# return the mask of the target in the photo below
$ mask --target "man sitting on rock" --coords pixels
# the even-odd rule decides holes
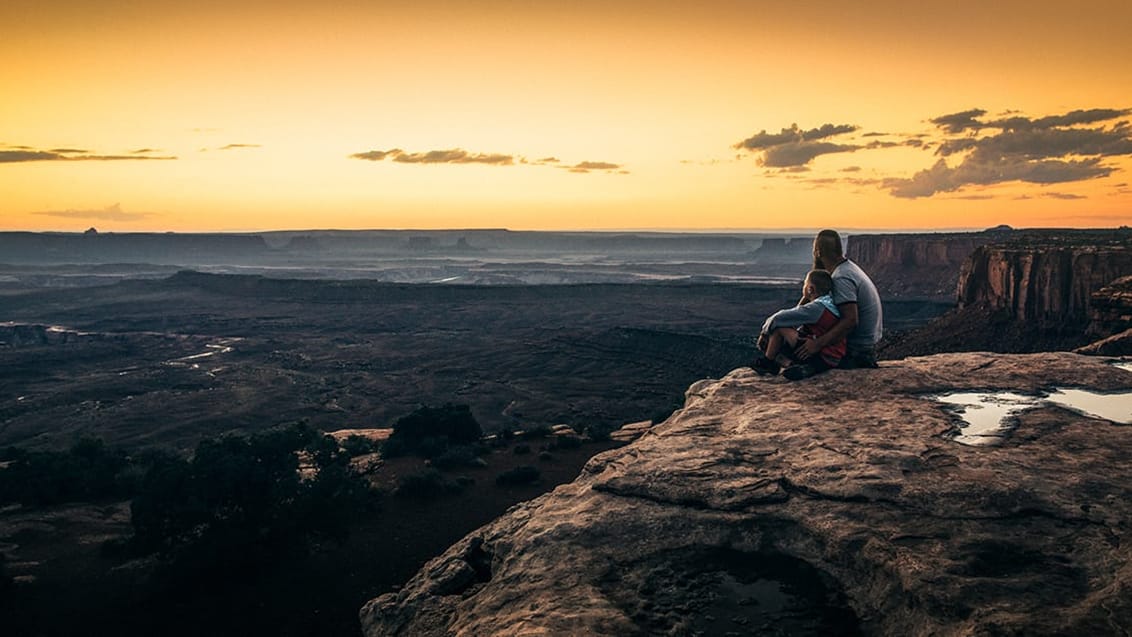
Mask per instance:
[[[844,338],[847,344],[847,353],[838,366],[843,369],[876,367],[876,345],[882,335],[883,315],[879,293],[869,276],[857,265],[844,256],[841,239],[837,232],[832,230],[821,230],[814,240],[813,252],[816,268],[827,269],[831,274],[833,282],[832,298],[840,312],[840,319],[829,331],[811,340],[803,341],[795,351],[797,358],[806,362],[806,366],[794,373],[804,376],[821,372],[820,363],[816,363],[816,355],[832,343]]]
[[[799,363],[793,355],[801,343],[818,338],[828,332],[839,321],[840,313],[830,294],[833,286],[832,277],[827,271],[815,269],[807,274],[803,284],[803,296],[797,307],[776,312],[765,321],[758,340],[758,345],[763,354],[755,361],[754,368],[760,375],[777,374],[784,367],[783,375],[792,380],[797,380],[837,366],[846,352],[846,342],[844,337],[831,343],[820,350],[820,354],[807,363]]]

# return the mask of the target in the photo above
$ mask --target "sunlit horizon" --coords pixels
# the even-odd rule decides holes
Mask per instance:
[[[237,3],[109,0],[105,3],[9,1],[0,6],[0,52],[0,230],[146,232],[258,232],[283,229],[486,228],[580,231],[838,228],[925,230],[980,229],[1004,224],[1016,227],[1116,227],[1132,220],[1132,66],[1127,60],[1132,4],[1108,0],[1070,11],[1062,3],[956,2],[933,7],[879,0],[848,5],[830,0],[794,5],[762,1],[714,0],[693,6],[676,2],[519,3],[511,0],[390,2],[282,0]]]

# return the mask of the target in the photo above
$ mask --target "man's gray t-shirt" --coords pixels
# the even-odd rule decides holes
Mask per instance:
[[[856,264],[849,260],[845,260],[835,267],[831,273],[833,282],[832,298],[835,305],[852,302],[857,303],[858,317],[858,325],[847,336],[847,344],[849,349],[873,348],[882,335],[883,321],[881,301],[875,285],[864,271]]]

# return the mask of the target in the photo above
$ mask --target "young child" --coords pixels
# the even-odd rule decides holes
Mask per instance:
[[[784,367],[783,375],[792,380],[799,380],[837,366],[846,351],[846,342],[844,338],[828,345],[817,355],[804,362],[797,361],[793,354],[800,340],[819,337],[830,329],[841,316],[831,297],[832,281],[830,273],[824,270],[811,270],[803,282],[803,296],[797,307],[776,312],[764,322],[758,341],[758,346],[762,353],[753,366],[760,375],[776,374]]]

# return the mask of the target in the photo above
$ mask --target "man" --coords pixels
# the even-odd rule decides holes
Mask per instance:
[[[883,317],[881,301],[875,285],[865,272],[856,264],[845,257],[840,236],[834,230],[823,230],[815,237],[813,248],[815,268],[825,269],[831,273],[833,281],[832,300],[840,311],[840,319],[829,331],[814,339],[805,341],[796,352],[798,358],[804,361],[841,337],[846,337],[848,351],[838,367],[846,369],[865,367],[876,367],[876,344],[882,336]],[[795,373],[801,377],[812,375],[806,365]],[[813,373],[819,372],[814,365]]]

